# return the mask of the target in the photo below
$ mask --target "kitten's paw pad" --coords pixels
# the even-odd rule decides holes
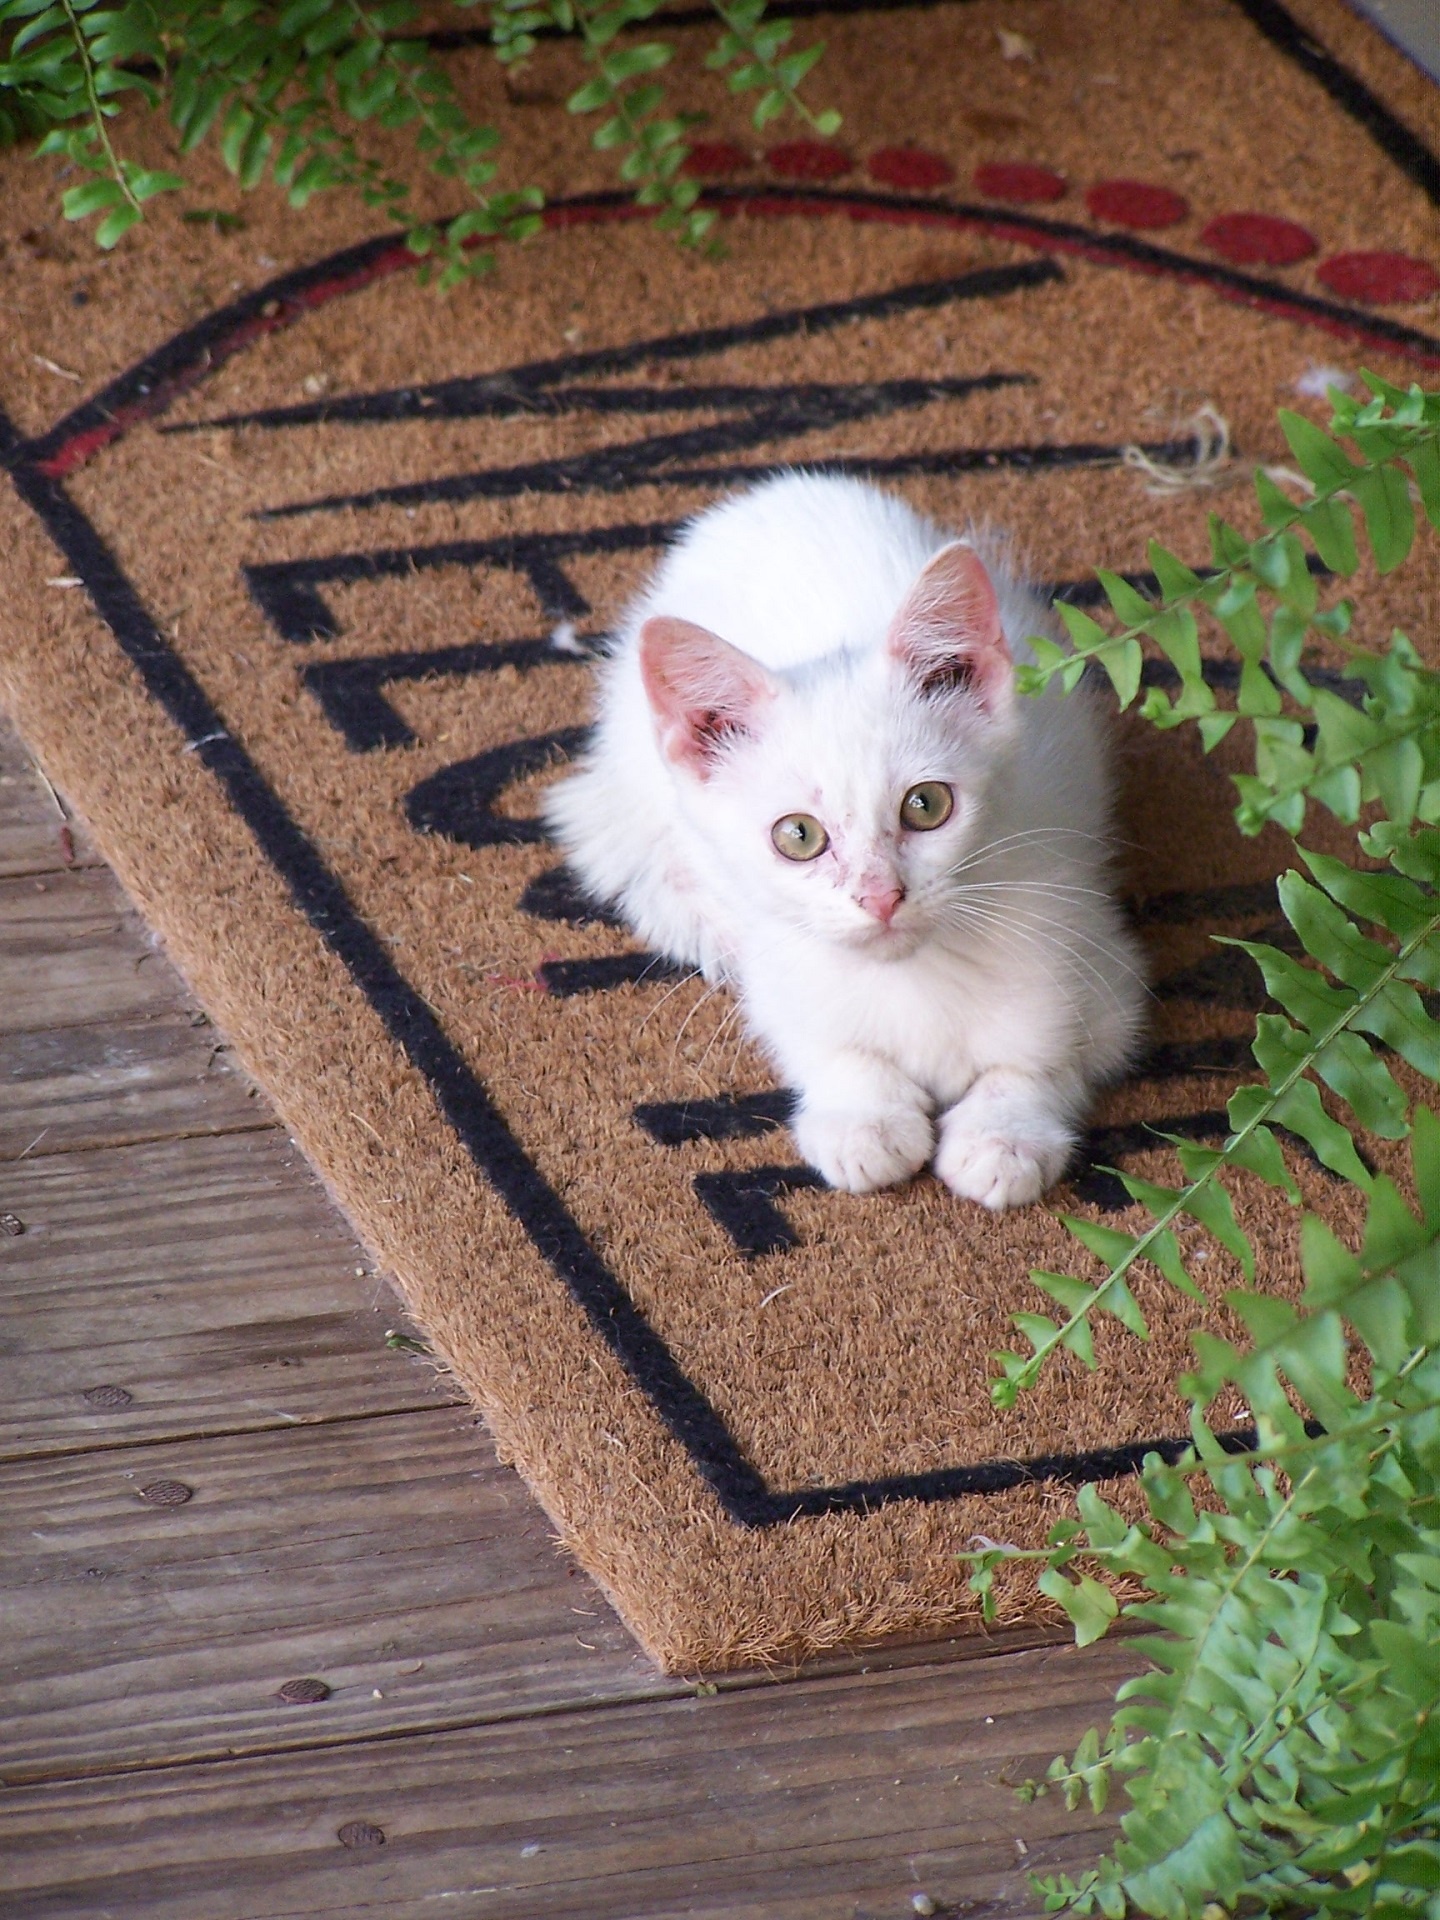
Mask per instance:
[[[935,1174],[957,1195],[977,1202],[992,1210],[999,1211],[1036,1202],[1061,1174],[1068,1152],[1051,1143],[997,1135],[953,1131],[943,1141],[935,1162]]]
[[[832,1187],[861,1194],[903,1182],[927,1165],[934,1147],[934,1127],[929,1117],[920,1109],[906,1107],[865,1114],[843,1111],[816,1111],[798,1116],[793,1128],[800,1151]]]

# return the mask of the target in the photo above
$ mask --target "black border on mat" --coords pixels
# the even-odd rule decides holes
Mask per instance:
[[[772,1490],[748,1461],[717,1410],[684,1371],[529,1157],[429,1006],[394,965],[385,947],[242,745],[230,736],[203,687],[160,631],[103,538],[46,463],[78,429],[94,431],[122,390],[139,415],[152,388],[189,362],[202,334],[227,323],[238,333],[269,331],[259,321],[276,293],[316,289],[322,279],[368,278],[398,244],[386,235],[256,291],[175,340],[43,436],[27,441],[0,408],[0,459],[79,579],[143,683],[220,785],[302,913],[347,970],[398,1046],[431,1087],[441,1112],[516,1219],[676,1438],[734,1523],[753,1529],[821,1513],[864,1512],[900,1499],[939,1501],[1042,1481],[1077,1484],[1129,1475],[1153,1452],[1173,1461],[1189,1446],[1186,1439],[1166,1438],[1089,1452],[1010,1460],[791,1491]],[[1277,0],[1235,0],[1237,7],[1278,50],[1312,76],[1432,200],[1440,205],[1440,161],[1355,77],[1309,36]],[[1163,250],[1111,235],[1106,250],[1145,265],[1171,264]],[[1190,271],[1252,298],[1261,290],[1250,278],[1187,260]],[[1100,239],[1082,228],[1033,220],[1074,245]],[[1425,340],[1408,329],[1381,321],[1375,330],[1412,345]],[[1240,1453],[1255,1444],[1253,1429],[1224,1435],[1226,1449]],[[716,199],[777,198],[774,189],[751,189]],[[880,6],[924,5],[934,0],[877,0]],[[898,203],[862,193],[848,197],[880,206]],[[1300,298],[1320,320],[1329,303]],[[863,0],[845,0],[841,10],[863,11]],[[827,195],[793,195],[813,204]]]
[[[684,1370],[530,1158],[428,1004],[397,968],[388,951],[242,744],[231,736],[200,682],[164,636],[102,536],[60,481],[44,473],[8,416],[0,409],[0,460],[46,529],[149,692],[185,737],[186,747],[213,776],[304,917],[342,963],[393,1040],[429,1085],[439,1109],[473,1160],[691,1460],[732,1522],[755,1529],[819,1514],[868,1511],[898,1500],[940,1501],[1048,1480],[1074,1485],[1132,1475],[1151,1452],[1173,1461],[1189,1447],[1188,1439],[1167,1437],[1085,1452],[988,1461],[961,1467],[790,1490],[774,1490],[747,1459],[720,1414]],[[1238,1453],[1255,1443],[1252,1430],[1226,1435],[1225,1444]]]
[[[1436,206],[1440,208],[1440,159],[1372,90],[1313,37],[1278,0],[1232,0],[1254,26],[1280,52],[1319,84],[1345,113],[1363,127],[1388,158],[1418,186]],[[1377,21],[1368,19],[1364,23],[1379,34],[1382,30]]]

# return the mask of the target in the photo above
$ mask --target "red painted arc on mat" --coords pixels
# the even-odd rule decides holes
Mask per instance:
[[[1040,252],[1069,256],[1146,275],[1207,286],[1220,297],[1408,360],[1420,367],[1440,367],[1440,341],[1405,329],[1399,338],[1362,311],[1320,308],[1286,287],[1231,274],[1228,282],[1216,277],[1230,270],[1150,245],[1018,212],[937,200],[912,200],[864,192],[796,187],[785,189],[712,188],[698,202],[725,217],[832,217],[949,232],[980,232]],[[30,443],[48,445],[36,466],[54,480],[73,473],[135,426],[158,415],[234,356],[260,339],[291,326],[333,300],[420,264],[399,235],[355,267],[317,278],[292,291],[283,275],[241,301],[231,329],[207,338],[192,360],[131,397],[106,404],[103,419],[93,417],[103,398],[135,375],[122,375]],[[549,203],[541,215],[550,231],[651,217],[627,197],[606,194]]]

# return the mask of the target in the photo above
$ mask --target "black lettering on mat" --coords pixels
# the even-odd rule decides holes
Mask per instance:
[[[316,512],[511,498],[524,494],[612,492],[659,484],[704,483],[701,477],[678,463],[707,460],[781,440],[1026,382],[1030,376],[1000,372],[962,378],[720,390],[673,390],[668,411],[738,411],[738,417],[516,466],[470,471],[257,510],[256,519],[272,521]],[[730,469],[703,468],[703,479],[724,481]],[[1106,450],[1107,460],[1119,460],[1119,448]]]
[[[676,964],[656,953],[637,951],[613,955],[544,961],[536,968],[536,978],[540,986],[554,998],[565,998],[630,985],[650,985],[692,977],[693,970]]]
[[[415,745],[417,735],[385,696],[388,685],[445,676],[474,677],[513,667],[522,673],[597,657],[598,640],[577,637],[567,649],[557,648],[548,636],[306,662],[300,679],[351,751],[362,752]],[[348,564],[326,574],[309,561],[249,568],[249,586],[282,638],[299,644],[338,637],[340,628],[317,586],[329,577],[345,582],[365,575]],[[571,604],[590,610],[558,565],[547,555],[521,554],[517,563],[531,578],[546,577],[552,607],[565,598],[554,580],[564,577]],[[445,549],[437,562],[428,548],[407,550],[417,566],[429,564],[496,564],[488,551],[478,556]],[[1328,670],[1310,669],[1311,680],[1355,702],[1361,692],[1356,682]],[[1053,591],[1073,604],[1094,604],[1101,597],[1098,582],[1069,582]],[[1142,670],[1142,684],[1174,688],[1179,679],[1167,661],[1147,660]],[[1229,662],[1202,662],[1206,682],[1219,690],[1233,690],[1238,678]],[[605,550],[623,544],[610,536],[643,532],[646,538],[633,544],[655,544],[673,529],[668,523],[663,529],[606,528]],[[377,571],[403,576],[403,567],[386,567]],[[336,560],[351,563],[367,556],[341,555]],[[532,544],[510,541],[506,549]],[[509,564],[509,552],[498,564]]]
[[[824,1188],[825,1182],[813,1167],[769,1166],[697,1173],[692,1181],[698,1198],[746,1259],[792,1250],[797,1243],[793,1229],[776,1202],[789,1192],[804,1188]],[[1197,1140],[1223,1139],[1230,1129],[1223,1109],[1163,1116],[1149,1122],[1089,1129],[1067,1180],[1079,1200],[1110,1214],[1133,1204],[1111,1166],[1129,1156],[1165,1148],[1164,1133]],[[756,1138],[789,1124],[795,1099],[788,1089],[639,1105],[633,1110],[636,1122],[656,1143],[673,1148],[699,1141]],[[1192,1043],[1198,1054],[1206,1043]]]
[[[1199,1112],[1160,1117],[1150,1121],[1089,1129],[1084,1139],[1077,1167],[1066,1177],[1078,1200],[1107,1213],[1120,1212],[1134,1204],[1112,1167],[1137,1154],[1164,1149],[1168,1144],[1161,1136],[1166,1133],[1199,1142],[1223,1142],[1231,1130],[1226,1112],[1222,1108]]]
[[[672,1148],[699,1140],[752,1139],[790,1122],[795,1098],[788,1089],[772,1089],[746,1094],[725,1094],[715,1097],[636,1105],[633,1116],[639,1126],[658,1144]]]
[[[593,924],[603,924],[623,931],[626,925],[611,905],[597,901],[587,893],[566,865],[546,868],[526,885],[518,903],[520,910],[538,919],[581,927]]]
[[[309,512],[513,498],[534,493],[616,493],[652,486],[713,489],[742,482],[755,483],[804,467],[854,477],[880,480],[922,475],[946,477],[1006,471],[1031,474],[1120,465],[1125,449],[1115,442],[1031,443],[921,450],[897,455],[803,455],[756,464],[739,462],[693,466],[669,464],[682,455],[726,451],[842,424],[869,414],[838,410],[832,420],[795,422],[790,412],[778,407],[744,426],[657,437],[535,463],[445,476],[352,496],[337,496],[267,512],[259,517],[275,519]],[[1143,443],[1141,450],[1152,458],[1178,467],[1192,460],[1196,446],[1192,438]]]
[[[510,665],[522,672],[576,658],[576,654],[561,655],[546,638],[469,644],[423,652],[409,651],[360,658],[308,662],[301,670],[301,683],[315,695],[327,720],[342,735],[349,750],[359,752],[413,744],[417,736],[385,697],[384,690],[390,683],[421,680],[442,675],[490,674]]]
[[[657,336],[523,364],[493,373],[369,393],[332,397],[300,405],[229,414],[165,427],[164,432],[186,432],[225,426],[300,427],[315,424],[381,424],[416,418],[516,417],[528,413],[571,410],[575,399],[547,404],[560,382],[632,371],[783,339],[813,337],[858,320],[889,318],[972,299],[994,298],[1065,280],[1062,268],[1049,258],[985,268],[957,276],[911,283],[840,301],[789,309],[739,322]]]
[[[414,787],[403,803],[407,819],[417,831],[438,833],[471,848],[544,842],[549,834],[539,818],[515,818],[498,813],[495,803],[508,785],[562,763],[580,750],[588,737],[589,728],[571,727],[513,741],[443,768]]]
[[[362,551],[243,566],[241,571],[252,599],[280,638],[295,645],[339,637],[341,625],[319,590],[323,585],[346,585],[387,578],[403,578],[417,572],[446,566],[499,567],[526,575],[544,616],[555,621],[584,619],[592,610],[559,563],[572,556],[639,550],[661,546],[675,530],[676,522],[667,521],[567,532],[501,536],[490,539]]]
[[[803,1164],[700,1173],[694,1177],[694,1190],[711,1217],[721,1226],[743,1257],[750,1259],[793,1249],[798,1242],[790,1223],[774,1202],[783,1194],[802,1189],[826,1189],[826,1181],[818,1171]]]

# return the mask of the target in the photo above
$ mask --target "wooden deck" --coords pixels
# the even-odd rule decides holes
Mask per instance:
[[[1084,1865],[1098,1851],[1101,1823],[1049,1800],[1023,1808],[1008,1791],[1102,1716],[1135,1651],[953,1642],[702,1686],[655,1673],[588,1579],[557,1548],[544,1515],[428,1360],[386,1342],[404,1313],[274,1117],[130,911],[111,875],[74,835],[11,734],[0,732],[0,1517],[0,1912],[10,1918],[142,1915],[147,1920],[251,1920],[345,1916],[630,1920],[885,1920],[1034,1913],[1026,1869]]]

